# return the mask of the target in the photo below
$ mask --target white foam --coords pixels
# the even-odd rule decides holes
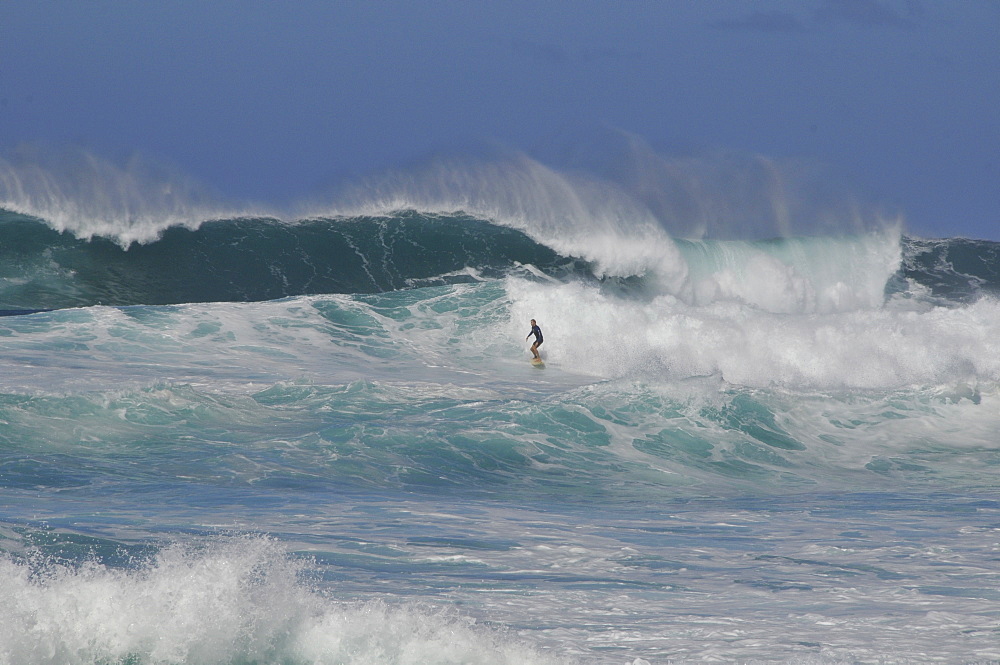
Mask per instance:
[[[537,319],[545,334],[544,356],[572,370],[608,378],[648,373],[673,380],[713,374],[732,384],[756,387],[780,386],[801,389],[889,389],[947,384],[1000,381],[1000,340],[989,332],[1000,326],[1000,303],[988,298],[962,308],[936,308],[920,312],[880,308],[828,313],[775,314],[740,302],[721,301],[696,307],[669,295],[644,300],[625,299],[601,292],[598,288],[578,283],[551,285],[511,278],[507,281],[512,303],[510,337],[516,336],[531,318]]]
[[[770,312],[785,313],[837,312],[881,307],[885,298],[885,284],[898,269],[901,261],[899,229],[887,229],[879,232],[849,237],[794,238],[752,243],[744,241],[688,242],[682,245],[682,254],[689,267],[689,287],[678,292],[670,291],[689,303],[702,305],[727,300],[745,303]]]
[[[439,608],[403,604],[394,606],[381,601],[337,602],[309,589],[300,579],[304,564],[288,558],[276,542],[262,538],[245,537],[217,541],[202,547],[174,545],[163,549],[151,563],[123,570],[91,562],[76,567],[44,562],[0,558],[0,583],[5,600],[0,606],[0,663],[81,665],[99,662],[177,663],[214,665],[223,662],[400,663],[478,663],[487,664],[555,662],[501,633],[480,627],[473,620]]]

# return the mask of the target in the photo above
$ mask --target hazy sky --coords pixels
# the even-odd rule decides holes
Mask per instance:
[[[78,146],[113,162],[133,155],[170,164],[234,200],[290,202],[328,184],[410,164],[435,152],[462,151],[485,142],[532,154],[556,138],[604,126],[639,137],[663,156],[729,153],[819,165],[862,197],[904,214],[910,232],[928,236],[963,235],[1000,240],[1000,0],[725,0],[472,2],[461,0],[417,2],[83,1],[3,0],[0,4],[0,158],[25,146]]]

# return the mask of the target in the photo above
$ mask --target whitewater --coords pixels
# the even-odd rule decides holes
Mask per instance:
[[[523,162],[440,167],[416,181],[398,177],[334,205],[309,204],[295,214],[208,206],[188,187],[167,187],[125,170],[94,179],[99,162],[77,179],[0,163],[0,664],[513,663],[983,663],[1000,661],[1000,446],[995,435],[1000,421],[1000,242],[908,237],[897,223],[843,225],[837,232],[768,234],[737,238],[675,233],[619,189]],[[525,340],[532,318],[543,328],[545,369],[533,368]]]

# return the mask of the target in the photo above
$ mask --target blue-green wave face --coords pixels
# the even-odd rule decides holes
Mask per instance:
[[[155,241],[124,246],[103,237],[80,240],[67,233],[59,233],[37,220],[0,210],[0,307],[36,309],[77,306],[259,301],[304,294],[382,292],[428,284],[458,282],[499,275],[522,263],[552,271],[566,260],[518,231],[462,216],[439,217],[407,213],[386,217],[305,220],[292,223],[260,218],[211,221],[192,229],[179,226],[166,229]]]
[[[1000,243],[962,238],[933,240],[909,239],[903,245],[903,262],[900,270],[892,279],[892,287],[901,291],[917,290],[937,303],[945,305],[975,301],[985,294],[995,297],[1000,293]]]
[[[287,494],[287,499],[310,502],[317,496],[375,490],[503,498],[507,500],[555,500],[563,503],[759,495],[840,491],[846,487],[869,491],[919,491],[990,486],[1000,457],[991,440],[991,425],[971,394],[899,393],[890,398],[814,395],[792,401],[786,396],[733,389],[715,394],[705,385],[691,384],[683,391],[628,383],[574,389],[555,398],[537,387],[515,398],[467,386],[426,388],[410,383],[356,381],[336,387],[302,383],[279,384],[249,395],[218,395],[191,387],[156,386],[139,390],[68,397],[25,398],[6,394],[0,401],[5,486],[18,489],[61,488],[64,492],[109,491],[108,501],[128,490],[178,502],[194,487]],[[965,425],[963,437],[927,434],[927,430],[952,428]],[[88,440],[80,431],[102,431],[101,440]]]
[[[372,216],[303,219],[292,222],[256,217],[223,219],[168,227],[143,242],[123,242],[122,237],[79,237],[51,228],[44,220],[0,209],[0,310],[33,310],[96,305],[149,305],[200,302],[254,302],[301,295],[379,293],[439,284],[464,283],[516,274],[601,282],[605,288],[647,297],[668,294],[694,305],[729,300],[774,312],[839,311],[880,307],[888,295],[938,302],[969,302],[1000,291],[996,265],[1000,244],[960,239],[929,241],[902,238],[887,232],[836,238],[794,238],[759,241],[674,241],[639,224],[640,232],[631,236],[627,228],[588,236],[592,229],[554,231],[520,223],[518,228],[459,213],[431,214],[408,211]],[[553,241],[552,233],[573,241]]]

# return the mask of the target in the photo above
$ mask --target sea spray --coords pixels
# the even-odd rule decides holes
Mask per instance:
[[[652,217],[671,237],[695,240],[752,240],[809,236],[862,235],[899,225],[900,216],[864,200],[837,175],[816,161],[802,156],[775,157],[757,153],[717,149],[668,151],[655,147],[642,137],[616,128],[604,127],[565,131],[537,148],[532,156],[558,173],[585,174],[590,181],[600,181]]]
[[[23,146],[8,159],[0,159],[0,208],[20,213],[41,221],[58,231],[68,233],[79,239],[108,238],[125,248],[134,243],[153,242],[169,227],[197,228],[205,220],[240,216],[247,209],[242,206],[225,206],[206,188],[175,169],[134,156],[121,165],[82,149],[48,150],[35,146]],[[258,206],[258,216],[264,214]]]
[[[530,237],[564,255],[576,257],[592,262],[596,275],[640,275],[657,268],[663,279],[683,280],[682,264],[675,260],[676,250],[667,233],[642,205],[612,184],[558,171],[524,155],[513,155],[501,161],[460,160],[435,160],[420,170],[394,173],[351,187],[332,208],[345,216],[383,214],[387,211],[411,209],[438,214],[462,212],[522,231]],[[319,206],[318,211],[331,209]]]

